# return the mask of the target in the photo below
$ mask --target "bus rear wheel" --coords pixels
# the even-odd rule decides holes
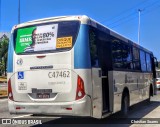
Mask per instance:
[[[125,95],[122,97],[121,111],[122,116],[127,117],[128,116],[129,108],[129,96],[127,94],[123,94]]]

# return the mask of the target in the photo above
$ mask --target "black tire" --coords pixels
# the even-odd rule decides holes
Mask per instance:
[[[127,117],[128,116],[129,108],[129,96],[127,94],[123,94],[125,95],[122,97],[121,112],[121,113],[123,117]]]
[[[151,88],[150,86],[149,93],[149,98],[145,101],[148,103],[150,103],[152,92],[151,94],[152,90],[151,92]]]

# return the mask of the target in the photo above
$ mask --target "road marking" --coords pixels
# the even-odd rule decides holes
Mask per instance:
[[[34,118],[51,118],[58,119],[62,117],[54,117],[50,116],[52,117],[44,116],[35,116],[37,117],[33,116],[31,117]]]
[[[11,118],[21,118],[31,116],[30,119],[31,118],[51,118],[58,119],[62,117],[55,117],[49,116],[51,117],[45,116],[32,116],[34,114],[26,114],[28,115],[24,115],[13,117]]]
[[[0,100],[0,102],[3,102],[9,100],[7,99],[4,99]]]
[[[11,117],[14,118],[20,118],[30,116],[33,114],[26,114],[28,115],[23,115],[15,117]]]

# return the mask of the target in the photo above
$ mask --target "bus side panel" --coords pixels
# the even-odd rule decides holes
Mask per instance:
[[[73,68],[76,73],[81,77],[84,82],[85,91],[86,95],[87,96],[91,99],[90,100],[87,104],[88,104],[84,109],[82,112],[84,113],[82,114],[90,114],[91,117],[92,113],[92,108],[91,104],[92,96],[92,92],[91,75],[91,69],[90,54],[89,43],[89,39],[88,32],[89,26],[81,23],[79,33],[75,44],[74,47],[74,51],[72,57],[74,68]]]
[[[84,95],[88,97],[86,98],[89,98],[86,103],[88,105],[85,105],[85,106],[81,112],[81,114],[88,114],[88,116],[91,116],[92,114],[92,104],[91,106],[92,102],[91,103],[92,99],[92,89],[91,74],[91,70],[89,69],[75,69],[75,72],[81,77],[84,82],[84,86],[85,92],[86,95]]]
[[[88,25],[82,25],[81,24],[80,29],[77,39],[77,40],[74,46],[74,69],[90,69],[91,67],[90,57],[89,42],[88,29],[89,29]]]
[[[144,85],[145,88],[143,94],[144,92],[143,96],[143,100],[145,100],[149,98],[150,92],[150,85],[154,85],[153,82],[152,78],[153,80],[153,74],[149,73],[145,73],[147,74],[144,73]]]
[[[108,74],[108,78],[109,82],[108,80],[109,84],[109,95],[110,101],[109,99],[109,104],[110,110],[109,108],[110,112],[113,112],[114,100],[114,93],[113,80],[113,71],[109,71]]]
[[[13,34],[11,34],[11,36],[8,49],[8,58],[7,62],[8,60],[7,65],[7,73],[13,73],[13,56],[14,52],[13,41]]]
[[[113,71],[113,77],[111,76],[113,79],[113,113],[118,112],[116,111],[120,111],[121,107],[121,102],[122,92],[124,85],[123,87],[124,80],[122,74],[118,72]]]
[[[117,71],[113,71],[113,80],[114,96],[114,110],[112,111],[116,112],[121,110],[121,103],[123,91],[125,87],[129,90],[130,105],[132,105],[139,102],[140,100],[139,91],[138,84],[137,84],[139,80],[138,79],[139,75],[140,77],[139,73],[133,72],[129,72]]]
[[[117,71],[113,71],[113,87],[114,93],[113,112],[116,112],[121,110],[121,102],[123,91],[125,87],[128,88],[129,91],[130,105],[131,106],[137,103],[149,98],[149,88],[151,81],[150,82],[152,75],[148,73],[134,72],[127,72]]]

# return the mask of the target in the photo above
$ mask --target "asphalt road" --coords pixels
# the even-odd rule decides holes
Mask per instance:
[[[131,120],[138,120],[136,119],[137,117],[139,121],[142,118],[149,118],[147,119],[154,118],[158,118],[159,122],[160,120],[160,90],[157,95],[151,98],[151,102],[149,103],[144,102],[139,104],[132,107],[131,107],[128,118],[126,119],[121,117],[120,113],[117,113],[107,118],[100,120],[99,120],[92,118],[73,118],[75,117],[67,118],[62,118],[50,116],[33,116],[32,114],[24,115],[23,114],[19,115],[10,115],[8,109],[7,99],[0,99],[0,118],[29,118],[29,119],[33,118],[38,119],[43,119],[45,122],[40,126],[54,126],[63,127],[65,126],[74,127],[75,125],[80,127],[84,126],[89,127],[87,126],[104,127],[108,126],[111,127],[120,127],[118,126],[127,127],[160,127],[160,124],[131,124],[133,123],[126,124],[126,121]],[[3,125],[3,127],[7,127],[10,125]],[[21,125],[21,127],[27,126],[29,125]],[[38,127],[40,125],[34,125],[34,127]],[[156,120],[158,119],[150,119],[152,120]],[[112,124],[114,123],[120,123],[118,124]],[[46,118],[48,119],[44,119],[42,118]],[[119,124],[122,123],[124,124]],[[1,124],[0,126],[2,126]]]

